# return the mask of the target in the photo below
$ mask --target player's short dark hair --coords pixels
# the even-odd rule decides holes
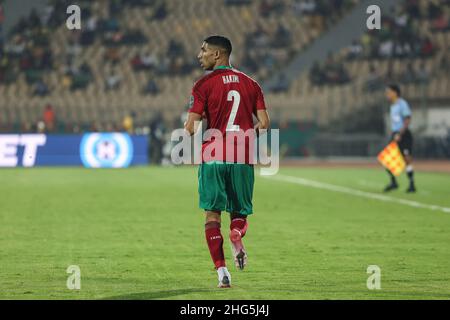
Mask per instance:
[[[394,84],[390,84],[386,87],[395,92],[396,92],[397,96],[401,97],[401,90],[399,86],[400,85]]]
[[[227,55],[230,55],[232,51],[232,45],[230,40],[224,36],[214,35],[215,36],[210,36],[205,39],[204,38],[204,42],[218,47],[222,49],[226,52]]]

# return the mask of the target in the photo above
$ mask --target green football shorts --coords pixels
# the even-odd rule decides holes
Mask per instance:
[[[254,169],[253,165],[246,164],[228,163],[216,161],[200,164],[198,172],[199,190],[199,207],[208,211],[226,211],[230,213],[238,213],[244,215],[248,215],[253,214],[252,201],[254,182]]]

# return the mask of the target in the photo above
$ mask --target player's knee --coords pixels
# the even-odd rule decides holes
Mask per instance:
[[[221,221],[221,217],[220,212],[216,212],[208,211],[206,213],[205,224],[213,224],[218,223],[220,226]]]
[[[216,221],[210,221],[205,223],[205,230],[220,228],[219,229],[221,228],[221,223]]]
[[[231,220],[237,219],[241,219],[245,220],[247,219],[247,215],[245,215],[237,213],[232,213],[231,216]]]

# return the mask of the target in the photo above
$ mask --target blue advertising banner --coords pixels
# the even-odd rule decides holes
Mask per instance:
[[[58,135],[36,134],[8,134],[0,135],[0,167],[16,167],[21,166],[25,167],[44,166],[83,166],[89,168],[125,168],[131,166],[148,164],[148,158],[149,138],[145,136],[130,135],[125,133],[87,133],[83,135]]]

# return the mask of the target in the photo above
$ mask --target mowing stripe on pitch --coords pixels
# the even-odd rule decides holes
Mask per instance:
[[[436,205],[432,205],[410,200],[402,199],[374,193],[359,190],[341,186],[320,182],[303,178],[283,175],[278,174],[273,176],[264,176],[265,178],[288,182],[309,187],[343,193],[366,198],[380,200],[380,201],[397,203],[417,208],[421,208],[425,209],[441,211],[448,213],[450,213],[450,208]]]

